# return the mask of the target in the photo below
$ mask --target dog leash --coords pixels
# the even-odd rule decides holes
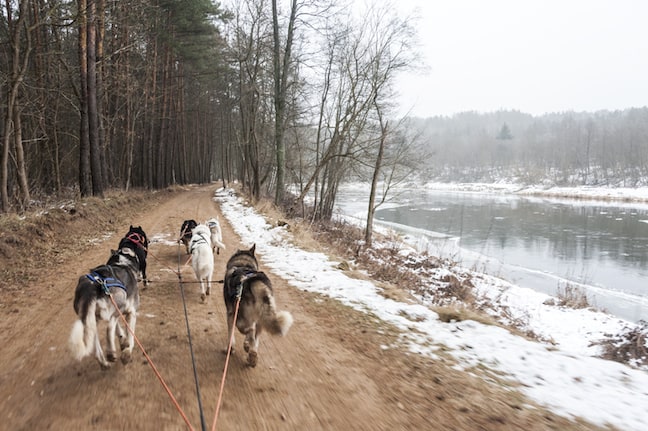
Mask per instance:
[[[202,429],[204,431],[206,431],[206,426],[201,396],[194,352],[190,328],[186,303],[184,289],[184,285],[182,279],[181,269],[179,266],[177,274],[180,288],[185,318],[185,321],[192,365],[196,390],[199,411]],[[178,243],[177,251],[178,259],[178,266],[180,262],[180,248]],[[185,266],[190,262],[191,256],[185,265]]]
[[[162,377],[157,368],[145,350],[143,346],[126,320],[123,314],[117,305],[112,295],[108,293],[112,303],[119,315],[129,333],[133,336],[134,340],[142,352],[153,371],[169,396],[176,409],[177,409],[184,421],[191,431],[195,431],[181,407]]]
[[[214,419],[212,427],[212,431],[215,431],[222,401],[222,396],[230,358],[232,345],[234,337],[237,317],[242,294],[243,285],[244,279],[242,279],[238,287],[236,299],[236,303],[234,313],[231,335],[229,340],[227,353],[219,393]]]

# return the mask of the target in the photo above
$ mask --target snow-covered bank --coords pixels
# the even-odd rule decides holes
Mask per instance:
[[[403,342],[414,352],[435,357],[437,349],[443,347],[456,358],[460,367],[467,369],[477,365],[485,366],[497,373],[503,373],[512,382],[520,383],[519,389],[531,398],[566,416],[579,416],[599,425],[610,424],[624,430],[643,430],[648,422],[648,373],[618,363],[595,358],[597,351],[590,343],[619,330],[625,323],[606,314],[583,310],[563,309],[543,304],[548,296],[521,289],[493,277],[482,275],[475,276],[476,288],[487,296],[498,297],[502,303],[527,315],[535,331],[556,344],[533,342],[514,335],[504,329],[471,321],[443,323],[425,303],[407,304],[385,298],[373,283],[347,277],[326,255],[304,251],[293,245],[290,233],[283,227],[273,227],[252,209],[230,193],[220,189],[215,198],[220,203],[222,211],[244,242],[256,243],[257,251],[264,264],[297,288],[326,295],[363,312],[369,312],[401,329]],[[296,267],[292,262],[301,262]],[[399,346],[384,346],[391,349]]]
[[[553,186],[549,187],[534,185],[531,186],[505,182],[499,183],[427,183],[423,187],[430,190],[474,192],[487,193],[506,193],[535,196],[560,198],[583,199],[589,199],[605,201],[630,202],[639,202],[648,203],[648,187],[631,188],[613,187],[594,187],[590,186],[572,187],[561,187]]]

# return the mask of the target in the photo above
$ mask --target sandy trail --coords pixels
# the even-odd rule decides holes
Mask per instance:
[[[221,430],[302,430],[495,429],[592,429],[528,406],[523,399],[512,403],[510,393],[468,375],[450,369],[442,359],[433,360],[399,350],[381,348],[395,343],[397,334],[373,318],[351,310],[334,301],[295,289],[279,277],[271,275],[278,309],[292,312],[295,322],[285,338],[262,334],[259,350],[259,362],[256,368],[246,367],[243,349],[234,353],[230,360],[218,425]],[[4,312],[0,330],[0,430],[179,430],[188,428],[137,347],[134,351],[132,363],[124,365],[117,361],[111,369],[103,372],[93,357],[76,362],[67,351],[67,341],[75,315],[71,304],[77,278],[92,267],[103,263],[129,227],[125,225],[113,237],[95,246],[84,246],[74,258],[44,274],[24,298]],[[254,243],[254,238],[239,239],[222,215],[212,197],[217,186],[210,185],[174,192],[131,222],[143,227],[151,240],[147,271],[152,283],[142,293],[136,333],[196,431],[202,428],[179,281],[175,271],[181,266],[188,314],[206,427],[212,429],[224,363],[227,334],[221,284],[215,284],[206,303],[200,302],[200,294],[183,246],[175,243],[183,220],[190,218],[203,222],[214,216],[220,217],[226,250],[215,256],[215,280],[222,279],[226,260],[235,250]],[[261,269],[271,274],[260,255]],[[242,336],[237,334],[237,344],[242,347]],[[100,326],[103,346],[104,326]]]

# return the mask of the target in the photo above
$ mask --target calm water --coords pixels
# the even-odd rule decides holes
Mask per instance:
[[[583,285],[592,303],[628,320],[648,319],[648,206],[623,206],[570,200],[564,201],[484,194],[435,192],[412,192],[391,207],[376,212],[376,221],[386,222],[403,231],[426,239],[425,246],[430,252],[459,260],[466,266],[476,267],[490,274],[499,276],[516,284],[552,294],[567,282]],[[344,213],[360,209],[361,192],[350,192],[342,195],[347,204],[341,206]],[[415,234],[411,228],[419,229]]]

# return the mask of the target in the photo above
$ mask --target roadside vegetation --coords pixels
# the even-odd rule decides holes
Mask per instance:
[[[525,322],[508,314],[507,308],[497,308],[497,314],[493,315],[494,307],[490,306],[487,299],[476,294],[473,279],[476,273],[461,267],[451,260],[416,252],[393,232],[377,234],[370,247],[364,241],[364,229],[340,219],[334,219],[324,222],[311,222],[299,216],[290,215],[289,205],[283,210],[278,209],[269,201],[262,201],[255,206],[273,224],[288,225],[301,247],[327,253],[335,260],[340,260],[339,268],[357,277],[367,276],[384,289],[385,294],[402,300],[419,301],[429,304],[444,322],[471,320],[505,327],[516,334],[540,341],[548,342],[525,328]],[[596,344],[602,345],[602,358],[619,362],[635,367],[648,367],[648,324],[642,321],[639,327],[628,327],[621,333],[612,335]],[[594,308],[583,290],[572,284],[558,289],[558,293],[548,305],[578,309],[583,308]]]

